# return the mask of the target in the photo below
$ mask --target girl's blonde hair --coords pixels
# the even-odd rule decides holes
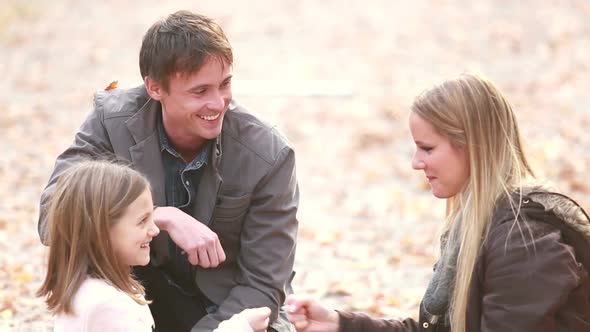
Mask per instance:
[[[47,275],[41,287],[37,292],[37,296],[45,296],[48,309],[54,314],[65,313],[72,314],[72,300],[83,282],[89,276],[104,280],[119,290],[124,292],[140,305],[148,303],[137,295],[145,296],[145,291],[141,284],[131,277],[131,267],[122,263],[115,254],[110,240],[109,231],[124,213],[127,207],[139,197],[145,190],[150,188],[148,181],[138,172],[126,166],[104,161],[84,161],[70,167],[57,181],[55,190],[52,195],[48,211],[48,225],[50,245]]]
[[[500,91],[488,79],[476,74],[465,73],[439,84],[424,92],[416,98],[412,106],[412,111],[431,124],[441,134],[449,138],[453,145],[467,149],[469,158],[470,177],[464,191],[447,200],[446,221],[442,232],[449,236],[446,250],[451,250],[451,246],[459,244],[459,251],[454,286],[451,291],[450,312],[450,321],[453,332],[465,332],[468,293],[477,256],[487,235],[496,203],[501,198],[507,198],[514,210],[516,219],[520,205],[513,202],[511,197],[515,190],[519,189],[526,178],[534,175],[524,153],[518,126],[512,107]]]

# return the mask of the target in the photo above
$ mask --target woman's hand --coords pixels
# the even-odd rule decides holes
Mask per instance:
[[[295,327],[298,332],[338,332],[339,328],[339,317],[336,311],[327,308],[323,306],[316,300],[306,296],[291,295],[286,299],[288,318]]]

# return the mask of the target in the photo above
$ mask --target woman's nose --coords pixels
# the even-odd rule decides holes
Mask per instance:
[[[419,157],[417,153],[413,155],[412,162],[412,168],[416,170],[422,170],[425,168],[425,164],[423,160],[420,158]]]

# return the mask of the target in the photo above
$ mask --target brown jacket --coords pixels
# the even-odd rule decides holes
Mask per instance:
[[[222,133],[216,140],[210,162],[206,164],[198,187],[197,200],[192,216],[209,227],[218,234],[227,258],[224,264],[216,268],[197,270],[197,285],[207,297],[219,306],[217,312],[206,316],[193,328],[193,332],[212,331],[219,323],[245,308],[267,306],[272,309],[271,326],[280,332],[292,329],[284,314],[277,320],[280,307],[291,288],[298,222],[296,218],[299,195],[296,177],[294,151],[286,139],[277,129],[262,122],[232,101],[224,119]],[[72,164],[84,158],[94,158],[114,153],[118,159],[129,161],[148,178],[152,187],[154,205],[165,206],[165,177],[156,122],[157,115],[161,110],[160,102],[150,99],[143,85],[129,90],[100,91],[95,95],[94,109],[79,129],[71,146],[58,157],[55,168],[42,195],[38,228],[42,242],[46,244],[46,208],[58,177]],[[151,264],[158,265],[165,263],[169,257],[168,234],[162,231],[152,244],[154,255]]]
[[[509,205],[501,204],[494,214],[488,237],[484,243],[475,266],[466,318],[466,331],[471,332],[543,332],[564,331],[575,332],[590,331],[590,280],[588,274],[590,267],[590,221],[582,209],[566,197],[559,194],[537,191],[528,193],[524,198],[518,225],[513,223],[514,215]],[[387,320],[373,319],[363,314],[340,312],[340,332],[407,332],[428,331],[445,332],[450,331],[449,327],[431,322],[422,313],[418,322],[412,319],[401,320]]]

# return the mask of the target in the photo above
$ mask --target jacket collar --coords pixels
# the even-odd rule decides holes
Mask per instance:
[[[162,109],[161,107],[161,103],[156,100],[149,98],[145,104],[130,118],[126,122],[127,127],[133,138],[136,144],[140,143],[152,135],[157,131],[157,116]],[[222,133],[215,139],[215,143],[212,149],[212,153],[211,160],[215,170],[217,170],[221,161],[222,151]],[[233,101],[227,112],[229,112],[234,108]]]
[[[161,104],[157,101],[151,98],[149,98],[145,104],[130,118],[125,122],[129,131],[134,139],[136,144],[144,140],[154,133],[157,129],[157,118],[158,112],[161,112]]]
[[[554,192],[546,188],[539,186],[535,186],[535,187],[523,188],[523,194],[529,197],[533,201],[542,205],[546,211],[551,211],[561,220],[580,234],[590,243],[590,218],[581,206],[572,199],[565,195]]]

